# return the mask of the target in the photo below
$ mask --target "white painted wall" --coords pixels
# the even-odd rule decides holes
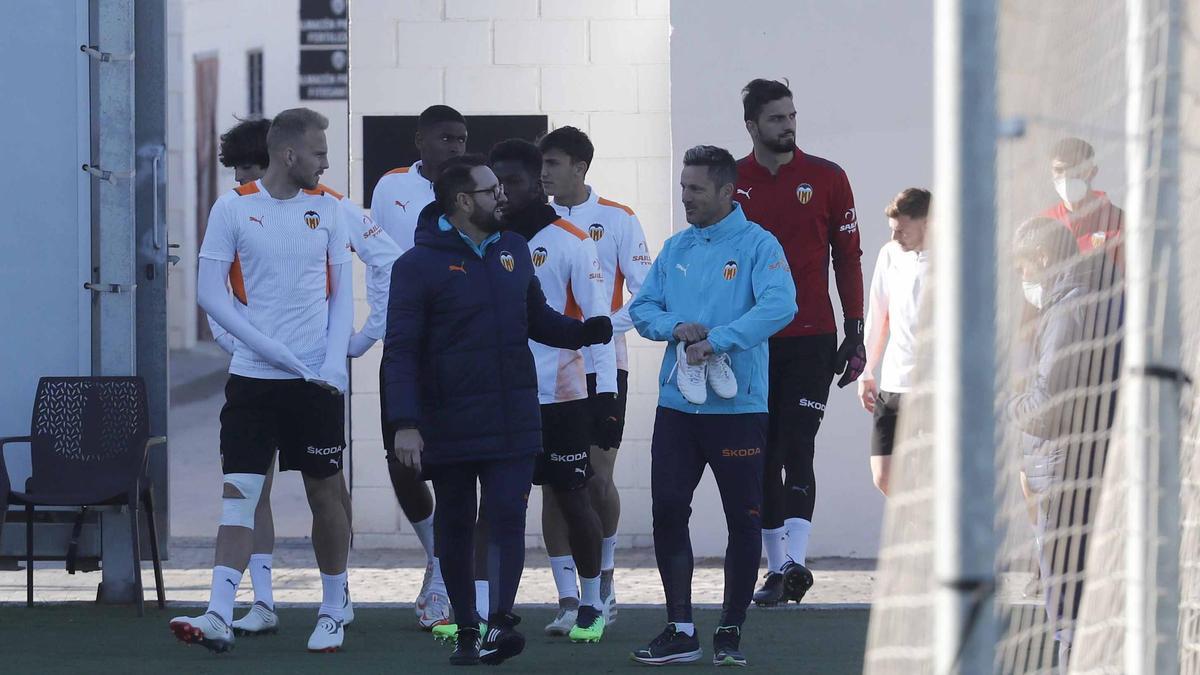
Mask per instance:
[[[569,124],[589,132],[598,152],[588,179],[601,194],[630,205],[639,215],[655,250],[670,232],[670,174],[667,0],[412,0],[402,3],[385,0],[353,0],[351,7],[351,63],[352,195],[362,195],[362,115],[415,114],[434,103],[450,104],[465,114],[547,114],[551,128]],[[355,546],[417,546],[415,539],[399,511],[388,480],[380,437],[377,380],[380,346],[355,363],[353,404]],[[622,544],[650,545],[648,449],[655,395],[658,352],[639,342],[633,348],[629,423],[616,474],[623,498]],[[529,545],[541,546],[540,500],[534,497],[529,513]],[[706,554],[719,550],[703,546]]]
[[[217,127],[218,135],[247,115],[247,51],[261,49],[264,55],[264,114],[269,117],[284,109],[305,105],[330,118],[327,134],[331,166],[321,180],[334,189],[343,190],[347,184],[347,102],[299,101],[298,83],[299,41],[299,0],[257,0],[248,3],[235,0],[170,0],[168,7],[168,225],[170,242],[182,244],[175,252],[182,260],[171,272],[168,294],[169,348],[188,348],[195,344],[196,326],[195,279],[199,243],[196,239],[195,206],[195,107],[193,62],[199,56],[217,55],[220,63]],[[232,169],[219,168],[218,189],[235,186]]]
[[[740,89],[754,77],[789,78],[798,112],[797,143],[804,151],[836,161],[847,171],[855,194],[863,243],[863,274],[868,284],[876,255],[889,234],[882,210],[898,190],[908,186],[929,186],[932,179],[932,55],[931,50],[932,4],[927,0],[897,3],[854,0],[832,3],[809,0],[743,0],[733,12],[730,3],[719,0],[680,0],[672,4],[671,74],[673,177],[678,175],[684,150],[701,142],[726,147],[738,158],[751,150],[742,118]],[[870,418],[857,403],[853,385],[842,391],[834,387],[817,444],[818,497],[809,555],[873,556],[877,553],[883,501],[872,485],[868,463]],[[704,495],[693,522],[722,522],[714,483],[706,477]],[[674,187],[673,205],[676,227],[686,226]],[[707,544],[716,532],[705,532],[702,538]]]

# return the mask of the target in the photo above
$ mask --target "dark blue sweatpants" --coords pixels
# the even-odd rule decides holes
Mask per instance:
[[[473,625],[476,621],[474,558],[474,542],[477,511],[476,482],[480,485],[479,507],[486,516],[488,523],[488,578],[493,582],[490,586],[490,610],[493,615],[511,613],[524,567],[526,513],[534,466],[534,456],[492,461],[471,461],[426,468],[436,495],[434,518],[435,549],[456,621],[460,625]]]
[[[761,555],[761,517],[764,457],[768,420],[767,413],[727,415],[690,414],[659,406],[656,414],[651,449],[653,535],[656,559],[664,587],[669,622],[692,622],[691,586],[694,564],[689,527],[693,494],[707,465],[711,468],[719,490],[729,532],[725,561],[725,589],[721,625],[742,625],[752,597]]]

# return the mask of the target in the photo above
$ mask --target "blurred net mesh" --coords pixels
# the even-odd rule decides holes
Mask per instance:
[[[997,673],[1060,673],[1060,644],[1069,643],[1071,673],[1124,673],[1126,501],[1128,494],[1117,398],[1125,293],[1122,208],[1126,204],[1127,1],[999,0],[996,92],[999,118],[1024,120],[1023,133],[997,141],[996,447],[974,449],[995,454]],[[865,672],[872,674],[934,673],[934,599],[933,334],[921,333],[920,384],[903,399],[871,616]],[[1200,207],[1200,0],[1182,0],[1179,208],[1178,254],[1184,372],[1200,377],[1200,262],[1200,233],[1192,223]],[[1180,586],[1164,587],[1148,569],[1147,583],[1161,596],[1179,596],[1181,672],[1200,675],[1200,466],[1197,462],[1200,404],[1189,386],[1183,389]],[[1040,252],[1049,247],[1044,271],[1021,272],[1031,246]],[[1026,301],[1022,278],[1042,281],[1042,310]],[[1080,189],[1070,178],[1085,181],[1087,196],[1067,211],[1060,193]],[[932,327],[932,278],[924,291],[922,327]],[[1147,200],[1153,203],[1160,178],[1151,160],[1146,181]],[[1053,220],[1071,235],[1059,238],[1040,217]],[[1159,72],[1149,77],[1152,96],[1161,94]],[[1068,254],[1056,255],[1053,244],[1075,244]],[[937,241],[932,242],[931,265],[937,266]],[[1056,187],[1054,168],[1064,180]]]

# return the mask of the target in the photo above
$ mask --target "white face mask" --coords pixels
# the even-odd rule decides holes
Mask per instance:
[[[1056,177],[1054,181],[1055,190],[1063,201],[1070,205],[1075,205],[1081,202],[1087,195],[1090,187],[1085,180],[1078,178]]]
[[[1026,299],[1029,303],[1038,309],[1042,309],[1043,303],[1043,287],[1040,283],[1023,281],[1022,286],[1023,292]]]

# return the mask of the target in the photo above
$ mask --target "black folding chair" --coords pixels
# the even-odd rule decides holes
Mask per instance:
[[[162,572],[155,523],[151,481],[147,472],[149,448],[166,442],[166,437],[149,438],[148,407],[144,381],[139,377],[48,377],[39,379],[29,436],[0,437],[0,528],[10,505],[25,506],[26,522],[27,607],[33,605],[33,525],[36,506],[79,507],[122,505],[129,506],[133,557],[136,570],[134,578],[138,616],[144,614],[144,592],[141,577],[140,516],[142,506],[146,511],[159,609],[165,606]],[[32,476],[27,480],[24,491],[12,491],[2,449],[12,443],[29,443],[31,450]]]

